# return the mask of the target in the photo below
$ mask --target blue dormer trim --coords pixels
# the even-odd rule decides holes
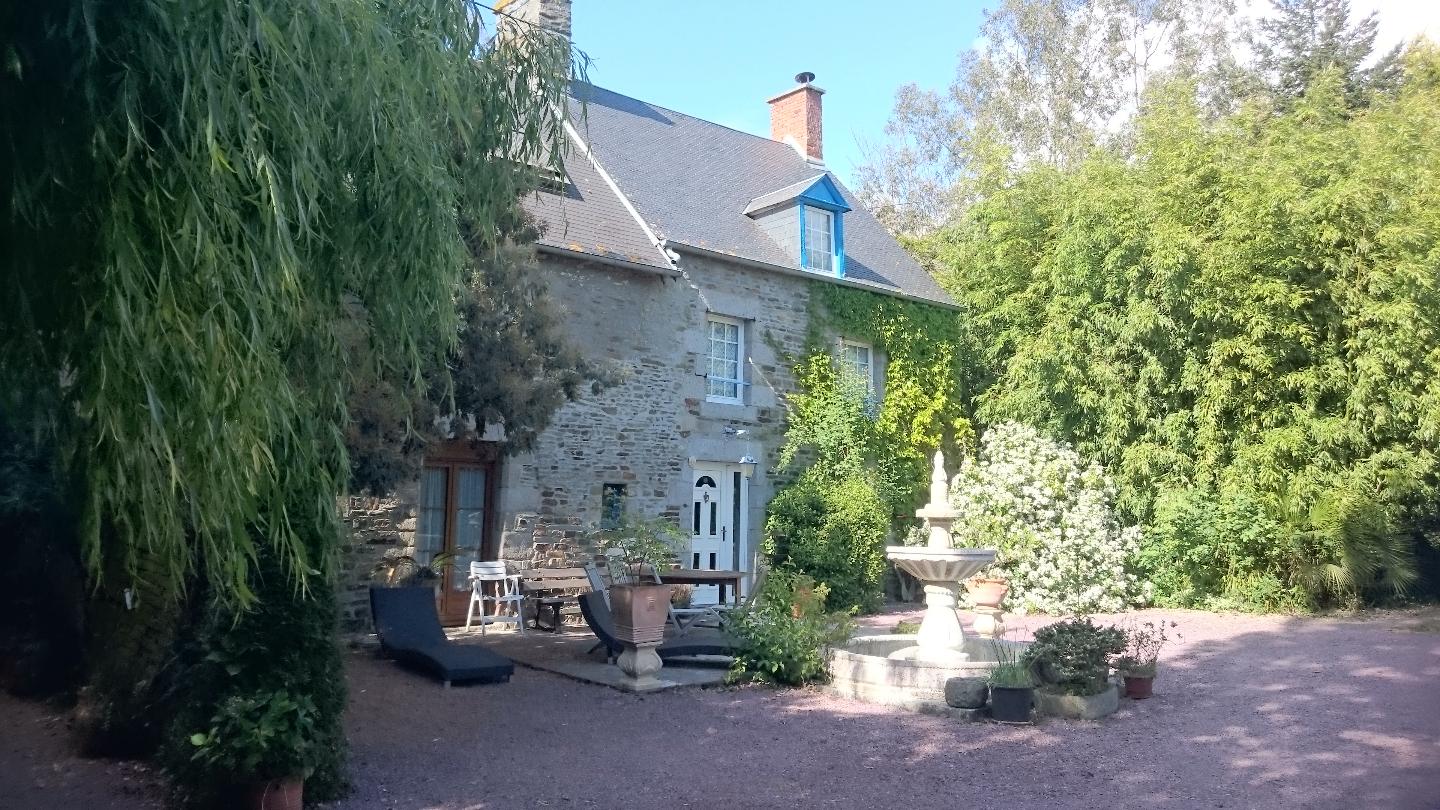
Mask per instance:
[[[832,180],[828,175],[821,175],[816,181],[804,191],[797,195],[797,199],[804,204],[838,213],[848,212],[852,209],[845,201]]]

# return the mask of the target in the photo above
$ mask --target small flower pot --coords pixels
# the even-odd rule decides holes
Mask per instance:
[[[990,690],[990,713],[993,720],[1004,723],[1027,724],[1031,722],[1034,702],[1034,687],[1008,687],[991,685]]]
[[[973,603],[980,608],[998,609],[1008,593],[1009,588],[1007,580],[994,578],[979,578],[966,581],[965,587]]]
[[[284,778],[251,784],[248,790],[244,807],[248,810],[303,810],[303,778],[298,775]]]
[[[1152,694],[1154,675],[1123,674],[1125,697],[1138,700],[1150,698]]]

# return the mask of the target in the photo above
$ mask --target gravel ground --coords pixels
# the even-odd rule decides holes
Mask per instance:
[[[1286,618],[1147,611],[1135,618],[1173,617],[1185,639],[1167,650],[1153,700],[1123,701],[1120,712],[1100,723],[1052,721],[1025,728],[963,723],[836,699],[818,691],[755,688],[687,690],[637,697],[522,668],[509,685],[442,688],[362,653],[349,661],[353,794],[334,808],[809,808],[951,808],[956,807],[1089,808],[1440,808],[1440,609],[1349,618]],[[0,698],[8,729],[0,746],[0,807],[146,807],[126,780],[136,778],[118,766],[74,760],[65,752],[54,717],[39,707]],[[884,630],[911,612],[871,617],[865,624]],[[1044,620],[1014,622],[1030,629]]]

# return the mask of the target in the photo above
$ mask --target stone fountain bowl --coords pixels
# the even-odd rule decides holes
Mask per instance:
[[[946,681],[954,677],[985,678],[996,665],[997,647],[1009,648],[1008,657],[1019,657],[1029,645],[1013,641],[967,638],[959,651],[964,660],[947,663],[928,662],[907,657],[905,653],[915,647],[916,635],[871,635],[856,637],[830,650],[831,692],[847,698],[923,712],[955,715],[956,711],[947,707],[944,694]]]
[[[992,564],[997,553],[996,549],[939,549],[922,546],[889,546],[885,554],[901,568],[923,582],[960,583]]]

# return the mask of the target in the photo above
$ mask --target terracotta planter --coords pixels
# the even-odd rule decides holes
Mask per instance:
[[[622,641],[634,643],[654,643],[662,640],[665,626],[669,613],[671,585],[614,585],[610,590],[610,606],[617,637]]]
[[[1009,587],[1006,579],[986,578],[984,579],[973,579],[965,582],[966,589],[975,605],[979,608],[998,609],[1001,603],[1008,594]]]
[[[245,806],[249,810],[303,810],[303,777],[293,776],[250,785]]]
[[[990,690],[990,713],[993,720],[1006,723],[1031,723],[1034,700],[1034,687],[1008,687],[991,685]]]
[[[1125,697],[1138,700],[1152,697],[1154,675],[1141,675],[1123,674]]]

